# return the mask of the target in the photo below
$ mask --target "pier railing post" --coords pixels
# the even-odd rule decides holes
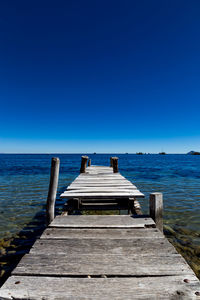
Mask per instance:
[[[51,168],[50,179],[48,195],[47,199],[46,210],[46,222],[48,226],[53,220],[55,216],[55,203],[57,191],[58,182],[59,174],[59,170],[60,162],[59,158],[52,158],[51,163]]]
[[[150,217],[155,221],[157,229],[158,228],[162,233],[163,231],[163,194],[161,193],[152,193],[150,194],[149,203],[149,207]]]
[[[89,159],[88,164],[88,166],[91,166],[91,159]]]
[[[113,166],[113,171],[114,173],[118,173],[118,157],[114,157],[112,158]]]
[[[113,167],[113,157],[110,157],[110,167]]]
[[[85,173],[86,170],[88,157],[86,156],[82,156],[81,164],[80,173]]]

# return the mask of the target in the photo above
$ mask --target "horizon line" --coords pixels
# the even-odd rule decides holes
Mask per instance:
[[[192,151],[190,151],[186,153],[179,153],[171,152],[167,153],[167,152],[162,151],[160,152],[0,152],[0,155],[5,154],[32,154],[30,155],[37,154],[50,154],[48,155],[55,154],[75,154],[79,155],[86,154],[94,155],[103,154],[111,154],[130,155],[128,154],[140,155],[140,154],[137,153],[142,153],[141,155],[162,155],[163,152],[165,156],[166,155],[169,154],[184,155],[189,153]],[[197,152],[199,151],[194,151]]]

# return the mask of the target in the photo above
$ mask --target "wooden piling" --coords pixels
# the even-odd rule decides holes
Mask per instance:
[[[118,157],[113,157],[112,159],[113,167],[113,171],[114,173],[118,173]]]
[[[88,164],[88,166],[91,166],[91,159],[89,159]]]
[[[113,157],[110,157],[110,167],[113,167]]]
[[[129,198],[128,203],[130,213],[132,213],[134,215],[143,215],[142,210],[140,204],[137,199],[138,198]]]
[[[161,193],[152,193],[150,194],[149,203],[150,217],[155,221],[157,229],[158,228],[162,233],[163,231],[163,194]]]
[[[55,203],[57,191],[58,182],[59,174],[59,170],[60,162],[59,158],[52,158],[51,163],[51,168],[50,179],[48,195],[47,199],[46,210],[46,222],[48,226],[53,220],[55,216]]]
[[[81,164],[80,173],[85,173],[86,170],[88,157],[86,156],[82,156]]]

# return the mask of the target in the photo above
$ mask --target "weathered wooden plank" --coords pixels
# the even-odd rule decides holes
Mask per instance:
[[[87,177],[91,178],[89,177],[94,178],[92,177],[97,178],[101,177],[112,178],[125,178],[119,173],[116,174],[112,173],[114,174],[106,173],[84,173],[86,174],[82,174],[77,177],[80,178],[89,178]]]
[[[111,185],[114,184],[119,186],[120,185],[127,184],[131,185],[131,182],[130,182],[126,180],[120,181],[110,180],[106,180],[102,181],[101,179],[99,180],[95,180],[91,181],[93,180],[81,181],[83,180],[75,181],[77,180],[73,181],[73,184],[79,184],[83,185],[90,184],[104,184],[102,185],[106,184],[109,185],[107,184]]]
[[[126,178],[118,173],[118,174],[101,173],[95,174],[97,173],[89,174],[85,173],[84,175],[80,175],[77,177],[75,178],[80,179],[85,179],[89,178],[93,179],[97,178],[96,179],[102,178],[113,179],[124,179]]]
[[[123,187],[121,188],[126,187],[124,188],[129,187],[135,187],[136,189],[136,186],[132,184],[128,183],[119,184],[117,183],[112,184],[110,183],[78,183],[74,182],[67,187],[91,187],[89,186],[94,187]]]
[[[87,169],[86,172],[88,174],[110,174],[112,175],[113,173],[113,169],[111,168],[107,169],[99,168],[101,169],[96,168],[94,169]]]
[[[62,300],[84,300],[105,300],[112,299],[119,300],[124,299],[128,300],[137,299],[194,299],[200,299],[197,295],[200,290],[200,285],[198,280],[192,275],[188,275],[186,279],[185,276],[170,276],[154,278],[150,277],[136,278],[62,278],[42,277],[44,278],[29,276],[31,277],[16,276],[12,276],[4,285],[0,292],[0,297],[6,297],[6,299],[36,299],[40,300],[44,299],[53,300],[57,299]]]
[[[124,177],[119,173],[115,173],[105,172],[89,172],[88,174],[88,172],[84,174],[80,174],[79,177],[95,176],[103,175],[104,176],[120,177]]]
[[[77,192],[66,192],[61,194],[60,197],[63,198],[78,198],[82,197],[89,198],[95,198],[93,197],[100,198],[107,197],[118,198],[127,197],[125,198],[134,197],[144,197],[144,194],[143,194],[137,190],[135,190],[131,192],[105,192],[97,193],[99,192],[94,192],[88,193],[90,192],[85,192],[85,193],[81,191]]]
[[[104,173],[100,172],[102,173],[87,173],[79,175],[77,178],[96,178],[98,179],[99,177],[112,178],[122,178],[120,179],[126,178],[119,173],[116,174],[112,173],[113,174],[108,173]]]
[[[80,176],[75,179],[78,180],[101,180],[99,179],[106,180],[125,180],[125,178],[124,177],[120,177],[106,176],[98,175],[100,176]]]
[[[160,238],[164,237],[159,230],[155,228],[135,229],[134,228],[128,229],[125,228],[121,229],[116,229],[118,228],[112,229],[109,228],[105,229],[87,229],[81,228],[77,229],[61,228],[47,228],[43,233],[40,239],[67,239],[72,238],[89,239],[87,238],[94,239],[119,239],[140,238],[153,239]]]
[[[124,177],[119,173],[103,172],[91,172],[87,173],[81,174],[77,177],[81,177],[96,176],[104,176],[119,177]]]
[[[174,247],[163,237],[152,240],[144,238],[108,239],[77,239],[73,238],[65,240],[54,240],[56,239],[51,240],[47,239],[41,240],[37,240],[29,252],[39,255],[48,253],[53,255],[54,253],[58,254],[69,255],[77,255],[77,259],[81,255],[89,255],[93,253],[98,254],[103,256],[108,254],[111,255],[125,255],[138,256],[138,254],[141,256],[148,256],[151,252],[151,256],[176,254],[177,253]]]
[[[96,183],[101,183],[105,184],[103,183],[116,184],[120,185],[123,184],[129,184],[129,185],[132,183],[126,180],[102,180],[104,179],[95,180],[89,179],[91,180],[87,179],[89,180],[74,180],[73,183],[80,184],[84,184],[91,183],[95,184]]]
[[[105,188],[112,189],[110,188],[123,189],[130,189],[128,188],[134,189],[138,189],[134,186],[128,185],[129,184],[124,185],[120,185],[114,184],[113,185],[107,184],[108,185],[100,184],[93,184],[88,183],[84,184],[74,184],[67,187],[72,188],[76,188],[85,189],[94,188],[98,188],[102,189]]]
[[[103,166],[99,165],[92,165],[89,167],[87,167],[87,170],[99,170],[97,169],[102,170],[100,169],[111,170],[112,172],[112,168],[109,167],[111,166],[107,166],[101,165]]]
[[[70,184],[84,184],[82,185],[89,183],[95,184],[95,183],[99,184],[97,183],[106,184],[111,184],[113,183],[118,185],[123,184],[135,185],[133,183],[127,180],[116,181],[113,179],[114,180],[107,179],[109,180],[104,180],[102,181],[101,179],[95,180],[89,180],[89,178],[86,182],[86,180],[75,180]]]
[[[70,215],[66,216],[57,216],[49,226],[50,227],[57,227],[84,228],[82,227],[91,228],[108,228],[106,227],[115,228],[136,228],[138,227],[143,228],[146,226],[155,226],[154,222],[151,218],[147,218],[143,217],[137,218],[131,216],[121,215],[97,215],[99,216],[91,215]]]
[[[107,173],[112,174],[113,172],[113,171],[110,167],[108,168],[95,168],[91,167],[93,168],[88,168],[87,167],[86,172],[90,174],[91,173],[98,173],[96,174],[101,173],[104,172],[102,173]]]
[[[69,188],[63,193],[75,193],[73,192],[80,193],[133,193],[138,192],[140,191],[134,188],[129,188],[125,189],[121,188],[102,188],[90,187],[88,188]]]
[[[70,253],[63,254],[59,254],[55,251],[53,255],[48,253],[42,254],[31,253],[24,256],[12,274],[15,275],[24,275],[57,276],[67,276],[94,275],[98,276],[104,274],[108,276],[156,276],[179,275],[183,275],[194,274],[187,264],[180,255],[168,255],[166,253],[159,252],[156,256],[151,254],[146,256],[140,255],[120,255],[116,253],[112,255],[104,255],[94,253],[85,255],[69,254]]]
[[[127,300],[138,299],[143,300],[156,299],[160,300],[179,299],[200,299],[197,295],[200,290],[200,283],[193,275],[181,276],[152,277],[130,278],[76,278],[38,277],[30,276],[26,277],[20,276],[11,276],[1,289],[0,294],[2,300],[5,298],[8,299],[33,299],[42,300],[44,299],[53,300],[57,299],[62,300],[106,300],[110,299],[119,300],[125,299]]]
[[[102,181],[108,180],[113,181],[111,180],[124,181],[128,181],[126,178],[122,177],[123,178],[117,177],[112,178],[114,177],[107,177],[101,176],[97,177],[93,177],[89,176],[91,177],[78,177],[74,180],[76,181],[80,181],[78,180],[82,181],[86,181],[87,179],[87,181],[91,180],[95,181],[94,180],[98,181],[99,180],[104,180]]]

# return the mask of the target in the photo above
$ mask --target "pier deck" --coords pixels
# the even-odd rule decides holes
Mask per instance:
[[[72,299],[76,300],[133,299],[200,299],[200,283],[187,263],[156,227],[154,222],[150,217],[127,215],[68,215],[64,213],[61,216],[57,216],[31,248],[30,253],[24,256],[10,277],[0,290],[0,299]],[[122,199],[140,197],[144,196],[137,188],[119,174],[113,174],[111,168],[93,166],[86,169],[88,173],[79,175],[61,196],[65,198],[93,201],[93,199],[116,201],[116,197]]]
[[[118,173],[113,173],[113,169],[109,167],[99,166],[91,166],[87,168],[87,172],[79,175],[67,189],[64,193],[61,194],[61,198],[77,198],[81,199],[85,198],[89,199],[98,199],[109,198],[109,199],[137,197],[145,197],[133,184]]]

